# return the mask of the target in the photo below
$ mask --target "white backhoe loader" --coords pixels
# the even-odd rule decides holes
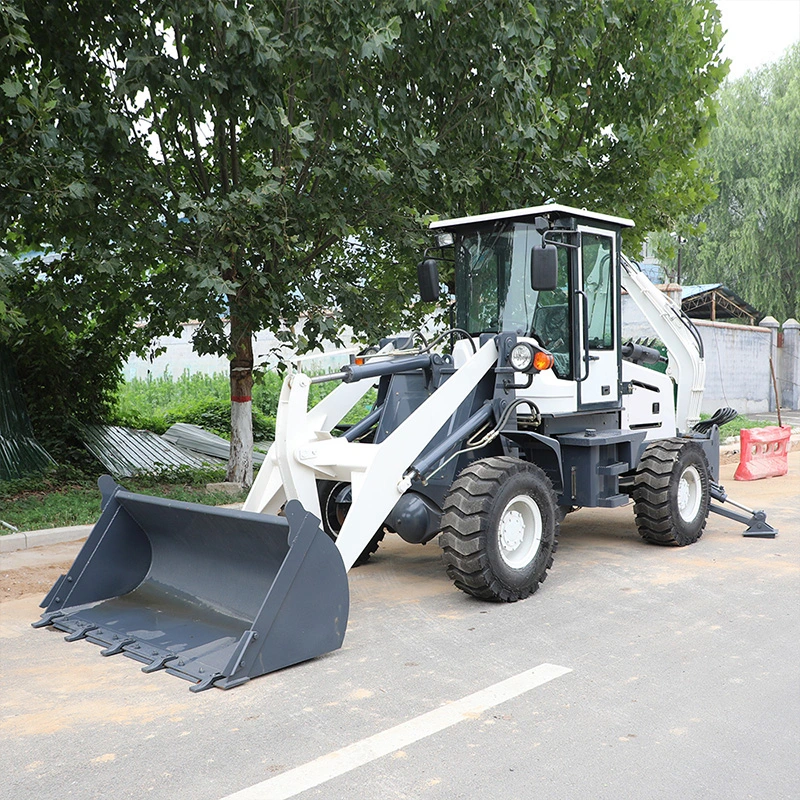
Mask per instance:
[[[727,408],[700,422],[704,369],[702,341],[692,325],[621,252],[621,236],[631,220],[555,205],[435,222],[438,253],[419,264],[420,295],[425,302],[439,298],[438,263],[454,262],[455,325],[428,343],[418,334],[386,338],[332,374],[315,378],[298,372],[287,377],[280,396],[275,441],[240,512],[132,495],[104,479],[104,513],[70,571],[57,582],[42,604],[46,610],[35,626],[53,625],[73,639],[85,638],[145,663],[145,672],[162,668],[193,683],[192,690],[229,686],[340,647],[345,633],[349,602],[346,572],[375,552],[385,534],[424,544],[438,537],[447,573],[459,589],[486,600],[517,601],[536,591],[553,563],[561,519],[575,509],[633,504],[637,528],[646,542],[683,547],[700,539],[710,509],[747,525],[746,536],[775,537],[762,512],[714,505],[728,499],[718,482],[719,426],[736,413]],[[621,291],[627,291],[667,350],[622,340]],[[373,386],[378,386],[374,409],[354,425],[340,422]],[[340,384],[311,410],[307,406],[312,383],[335,380]]]

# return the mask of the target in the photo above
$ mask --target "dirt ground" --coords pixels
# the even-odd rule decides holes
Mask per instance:
[[[71,564],[71,560],[67,560],[54,565],[44,565],[33,567],[24,567],[14,570],[4,570],[0,575],[0,602],[18,599],[33,594],[46,594],[57,578],[68,570]]]
[[[8,553],[0,554],[0,603],[16,600],[30,595],[44,596],[60,576],[68,571],[83,542],[71,542],[66,544],[53,545]]]

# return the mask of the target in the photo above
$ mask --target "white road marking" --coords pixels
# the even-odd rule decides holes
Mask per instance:
[[[568,673],[572,669],[550,664],[542,664],[534,668],[355,743],[262,782],[229,795],[221,800],[286,800],[365,764],[399,750],[415,742],[452,726]]]

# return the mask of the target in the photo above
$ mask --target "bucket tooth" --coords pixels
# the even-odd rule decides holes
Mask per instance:
[[[81,625],[78,629],[64,637],[64,641],[71,642],[84,638],[92,631],[97,629],[97,626],[87,625]]]
[[[191,682],[193,692],[214,686],[229,688],[252,678],[338,649],[343,641],[349,609],[347,577],[340,553],[315,518],[296,501],[287,502],[284,518],[131,494],[104,480],[102,485],[105,504],[100,518],[68,573],[60,579],[46,597],[45,611],[35,627],[51,626],[66,632],[68,641],[83,639],[101,646],[103,656],[121,653],[144,664],[143,672],[162,670]]]
[[[141,668],[141,671],[145,673],[151,673],[159,670],[165,668],[166,665],[172,661],[178,658],[176,655],[159,655],[150,662]]]
[[[218,673],[208,676],[190,687],[190,692],[194,693],[198,693],[214,686],[216,681],[223,677]]]
[[[45,612],[40,619],[30,624],[34,628],[42,628],[54,624],[55,620],[64,616],[62,611]]]
[[[116,643],[100,651],[101,655],[106,657],[122,653],[126,646],[132,644],[136,641],[134,638],[123,638]]]

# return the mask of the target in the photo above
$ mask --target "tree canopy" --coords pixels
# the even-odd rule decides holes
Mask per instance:
[[[290,339],[302,315],[307,347],[336,337],[343,323],[370,337],[412,323],[420,308],[409,307],[412,267],[426,216],[472,213],[557,200],[633,217],[642,232],[664,225],[669,214],[692,211],[707,198],[705,175],[693,152],[713,118],[713,95],[726,71],[718,52],[721,33],[718,11],[711,0],[573,0],[395,1],[315,0],[305,3],[268,0],[80,1],[19,0],[3,4],[0,49],[0,219],[7,254],[50,245],[60,258],[32,263],[16,289],[17,312],[25,315],[30,290],[59,318],[90,320],[116,312],[122,338],[132,350],[191,317],[201,321],[196,348],[230,355],[233,399],[247,400],[252,382],[251,331],[266,326]],[[231,477],[248,481],[246,466]],[[15,334],[21,349],[29,328]]]
[[[719,124],[711,133],[709,144],[700,157],[716,174],[714,182],[717,197],[698,214],[685,216],[675,223],[686,239],[682,254],[682,282],[724,283],[759,310],[782,321],[800,314],[800,133],[800,45],[793,46],[778,62],[726,84],[720,92]],[[674,248],[662,246],[662,253],[675,258]]]

